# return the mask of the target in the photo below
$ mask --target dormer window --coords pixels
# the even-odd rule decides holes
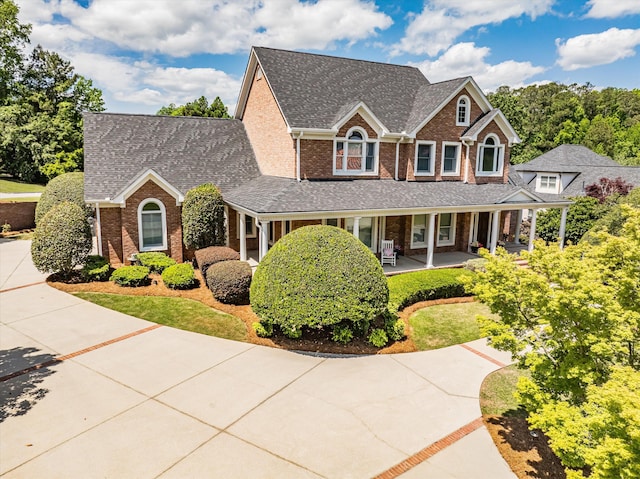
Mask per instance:
[[[468,96],[461,96],[458,100],[457,104],[456,117],[456,126],[469,126],[470,108],[470,102]]]
[[[478,147],[476,171],[477,176],[501,176],[503,171],[504,151],[504,145],[499,144],[499,140],[495,135],[491,134],[486,137],[483,144],[482,142]]]
[[[360,129],[350,129],[345,138],[336,139],[335,144],[334,167],[334,174],[339,175],[376,175],[378,169],[377,142],[368,140],[366,132]]]

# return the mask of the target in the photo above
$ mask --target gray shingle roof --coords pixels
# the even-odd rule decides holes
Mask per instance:
[[[424,93],[424,87],[430,83],[416,67],[404,66],[259,47],[254,50],[289,125],[296,128],[331,128],[345,111],[346,106],[363,102],[390,132],[400,132],[407,129],[413,110],[423,110],[425,106],[416,101],[420,91],[425,104],[432,105],[431,96]],[[440,98],[440,84],[433,96]]]
[[[604,167],[600,166],[591,167],[591,166],[584,167],[581,173],[563,190],[562,195],[566,197],[584,195],[584,187],[596,183],[602,178],[615,179],[619,177],[636,187],[640,187],[640,166],[622,166],[616,163],[615,166],[608,166]]]
[[[578,172],[583,171],[585,166],[598,166],[602,167],[613,166],[619,166],[619,164],[609,158],[597,154],[585,146],[564,144],[557,147],[526,163],[512,166],[518,171],[543,172]]]
[[[245,132],[244,125],[238,120],[101,113],[84,113],[85,196],[86,200],[100,200],[108,197],[113,198],[147,169],[152,169],[183,194],[192,187],[207,182],[213,182],[224,193],[260,175],[253,151]]]
[[[422,85],[416,94],[415,100],[410,114],[407,120],[406,131],[410,132],[414,130],[435,110],[451,95],[470,79],[470,77],[464,77],[436,83]]]
[[[521,188],[508,184],[496,184],[474,185],[457,182],[414,182],[387,180],[371,180],[297,181],[293,179],[263,176],[227,193],[224,198],[228,203],[262,214],[380,210],[394,210],[439,207],[462,207],[474,205],[495,205],[511,194],[516,193]]]

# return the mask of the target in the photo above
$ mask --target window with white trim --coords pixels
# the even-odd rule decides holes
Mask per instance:
[[[418,141],[416,144],[414,168],[414,174],[417,176],[434,176],[435,150],[435,142],[431,141]]]
[[[167,238],[166,211],[163,203],[156,199],[146,199],[138,206],[138,223],[140,251],[167,250]]]
[[[375,175],[378,171],[378,152],[377,141],[369,140],[365,131],[359,128],[352,128],[347,134],[345,138],[339,138],[335,140],[334,159],[334,174],[341,175]]]
[[[328,218],[322,220],[322,224],[336,227],[340,228],[341,226],[341,219],[339,218]]]
[[[245,228],[246,238],[256,238],[257,236],[256,231],[256,227],[255,218],[245,214]],[[240,215],[238,212],[237,217],[237,234],[236,236],[239,240],[240,222]]]
[[[455,231],[456,213],[442,213],[438,215],[438,233],[437,246],[446,246],[455,244]]]
[[[411,248],[418,248],[427,246],[427,217],[426,213],[421,215],[412,215],[411,242]]]
[[[451,176],[455,176],[460,174],[461,143],[456,142],[443,142],[442,151],[441,174],[444,176],[450,175]]]
[[[478,147],[477,163],[476,168],[476,174],[480,176],[501,176],[503,169],[504,145],[500,145],[498,137],[490,133],[485,139]]]
[[[470,99],[466,96],[461,96],[458,100],[457,104],[456,113],[456,126],[469,126],[470,108]]]
[[[373,249],[373,238],[375,234],[374,227],[374,217],[361,217],[359,221],[359,233],[358,237],[365,245],[371,249]],[[349,233],[353,234],[354,222],[354,218],[345,218],[345,228]]]
[[[538,184],[537,185],[536,191],[544,192],[549,193],[558,193],[558,175],[538,175],[537,180]]]

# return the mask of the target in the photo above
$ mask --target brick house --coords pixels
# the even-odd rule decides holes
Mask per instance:
[[[227,242],[246,260],[248,250],[257,250],[260,260],[271,245],[290,230],[309,224],[329,224],[349,230],[377,254],[383,239],[392,240],[406,255],[426,255],[426,267],[432,267],[434,253],[469,250],[471,242],[479,241],[494,251],[499,240],[511,238],[522,209],[565,208],[571,203],[555,195],[538,195],[509,177],[509,154],[511,146],[521,140],[499,109],[493,109],[471,76],[432,84],[416,68],[259,47],[252,48],[233,120],[98,113],[85,114],[85,197],[96,209],[100,251],[114,264],[125,263],[134,252],[152,250],[164,251],[179,261],[188,256],[181,242],[180,206],[187,189],[209,181],[220,187],[227,207]]]

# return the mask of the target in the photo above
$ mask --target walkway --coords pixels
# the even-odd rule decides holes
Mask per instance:
[[[480,341],[430,352],[348,358],[316,357],[210,337],[157,325],[99,307],[48,287],[29,262],[29,242],[0,242],[0,475],[8,479],[40,477],[177,478],[191,477],[258,478],[278,477],[295,478],[514,478],[479,420],[478,392],[483,378],[508,359]]]

